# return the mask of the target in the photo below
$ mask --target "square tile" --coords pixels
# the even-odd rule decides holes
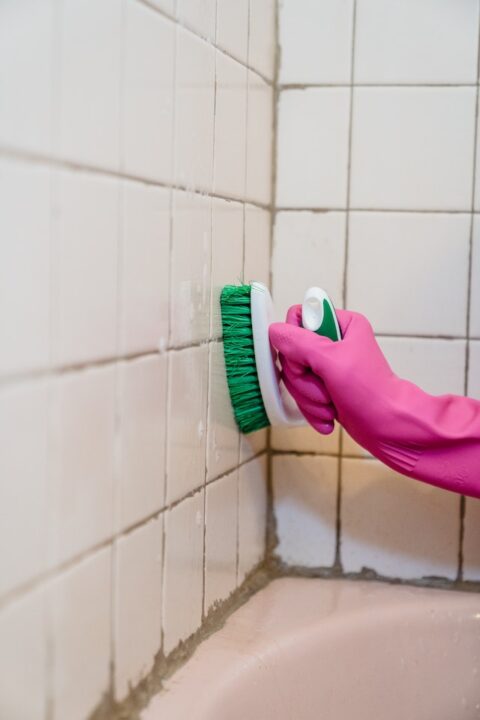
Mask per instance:
[[[79,3],[75,0],[63,0],[61,14],[59,76],[59,126],[58,153],[63,157],[90,165],[118,170],[120,165],[120,106],[122,23],[122,4],[115,0],[105,0],[99,4],[96,0],[85,0]]]
[[[466,504],[465,525],[463,551],[463,576],[465,580],[480,581],[480,500],[475,498],[466,498]]]
[[[268,433],[266,428],[245,435],[241,434],[240,437],[240,462],[243,463],[267,449]]]
[[[186,193],[174,190],[173,201],[171,278],[170,293],[170,343],[175,347],[197,343],[208,338],[210,327],[209,313],[210,309],[211,242],[212,230],[212,199],[195,193]]]
[[[281,49],[281,61],[279,79],[281,84],[298,83],[307,84],[350,83],[353,22],[353,0],[283,0],[280,7],[279,28],[279,42]]]
[[[388,361],[396,375],[416,384],[426,392],[434,395],[451,394],[464,395],[466,340],[456,340],[413,338],[379,337],[378,342]],[[343,454],[350,455],[370,455],[367,451],[362,448],[344,432],[343,443]]]
[[[163,650],[166,656],[176,647],[181,640],[185,640],[198,629],[201,623],[202,615],[204,537],[204,490],[183,501],[167,512],[165,518],[165,558],[163,596],[163,634],[164,640]]]
[[[239,203],[226,201],[216,198],[212,198],[212,241],[211,284],[210,337],[218,338],[222,337],[222,328],[220,302],[220,295],[223,287],[228,284],[240,284],[243,279],[244,231],[244,206]]]
[[[273,115],[274,111],[273,104],[273,89],[256,74],[250,71],[248,73],[247,128],[246,192],[246,198],[251,201],[269,205],[272,199],[272,163]]]
[[[271,224],[271,215],[269,211],[247,204],[245,207],[245,243],[244,266],[244,282],[249,284],[255,281],[264,283],[268,287],[270,287],[270,246]]]
[[[176,70],[175,131],[175,182],[187,188],[208,191],[212,189],[213,171],[214,122],[215,68],[215,51],[213,47],[183,28],[177,27]]]
[[[117,528],[123,529],[160,510],[164,503],[165,485],[165,444],[166,422],[167,368],[167,356],[147,357],[120,364],[119,369],[119,434],[120,464],[118,490],[119,494]]]
[[[469,361],[468,384],[468,391],[467,393],[469,397],[473,397],[480,400],[480,342],[471,340],[469,348]]]
[[[119,184],[117,180],[93,175],[59,171],[55,176],[55,205],[53,247],[52,339],[54,363],[58,365],[75,364],[112,357],[116,354],[117,296],[117,257],[119,237]]]
[[[251,571],[264,559],[266,544],[267,505],[267,459],[265,454],[241,466],[239,470],[239,525],[238,568],[237,583],[240,584]]]
[[[339,459],[308,456],[278,455],[273,458],[272,472],[273,476],[273,498],[278,544],[274,551],[280,560],[288,565],[307,567],[330,567],[335,563],[336,541],[336,526]]]
[[[240,199],[244,198],[246,177],[247,86],[247,71],[245,67],[217,50],[216,57],[216,82],[214,150],[214,191],[218,194]]]
[[[131,0],[127,0],[125,21],[126,35],[124,56],[123,121],[123,166],[127,173],[143,178],[167,182],[172,180],[172,164],[174,95],[175,24],[144,4]]]
[[[240,435],[233,414],[231,402],[227,384],[223,343],[210,343],[209,350],[210,354],[209,367],[209,386],[207,452],[207,480],[213,479],[229,471],[238,464]]]
[[[54,0],[46,0],[40,3],[35,0],[26,0],[20,3],[15,0],[4,0],[0,7],[0,86],[2,90],[2,110],[0,116],[0,144],[47,154],[51,151],[52,139],[53,84],[54,58]]]
[[[0,236],[4,239],[0,248],[0,283],[2,298],[0,305],[0,374],[22,372],[46,367],[49,362],[50,263],[50,215],[51,209],[50,186],[50,172],[46,167],[2,159],[0,163]]]
[[[121,352],[125,354],[142,352],[159,348],[164,349],[168,344],[169,321],[169,266],[170,244],[170,190],[128,181],[123,185],[123,216],[121,294],[121,327],[120,338]]]
[[[163,540],[162,517],[151,521],[118,540],[116,545],[115,614],[115,698],[120,701],[128,695],[130,688],[134,687],[150,672],[161,643],[162,558],[162,546]]]
[[[273,450],[307,453],[322,454],[337,454],[339,451],[340,427],[337,423],[334,432],[329,435],[322,435],[309,426],[288,428],[278,427],[272,428],[271,433],[271,445]]]
[[[173,503],[204,484],[205,479],[207,394],[208,364],[208,345],[170,353],[167,440],[167,503]]]
[[[388,333],[451,336],[464,336],[466,331],[467,286],[470,218],[467,214],[363,213],[352,212],[350,217],[349,236],[349,253],[347,279],[347,305],[350,309],[363,312],[369,319],[377,333]]]
[[[7,606],[0,611],[0,669],[2,680],[2,686],[0,700],[0,713],[2,718],[14,720],[42,720],[46,717],[47,697],[47,641],[45,623],[44,592],[34,591]]]
[[[60,563],[104,541],[111,536],[113,521],[113,480],[115,401],[115,366],[108,366],[62,375],[54,380],[51,393],[51,413],[49,433],[49,451],[51,486],[50,491],[50,504],[51,558],[54,563]]]
[[[472,255],[471,262],[471,271],[472,269],[471,282],[470,309],[470,326],[469,330],[471,337],[480,338],[480,215],[474,215]]]
[[[345,208],[347,200],[347,186],[350,98],[349,88],[312,88],[281,92],[278,110],[277,171],[276,201],[278,207],[321,208]]]
[[[276,49],[276,0],[250,0],[249,17],[249,50],[248,55],[249,61],[249,65],[269,79],[273,81]]]
[[[415,0],[404,0],[400,2],[386,3],[382,0],[358,0],[356,14],[355,55],[355,81],[369,83],[475,83],[477,73],[478,17],[479,6],[476,1],[459,3],[454,0],[439,3],[434,0],[427,0],[420,3]]]
[[[108,691],[110,678],[111,610],[111,549],[106,548],[82,561],[55,579],[49,591],[51,607],[53,642],[53,720],[83,720],[93,712]]]
[[[216,0],[197,0],[192,3],[191,0],[176,0],[177,9],[176,13],[178,21],[185,25],[198,35],[212,41],[215,40],[216,14]]]
[[[374,460],[362,459],[343,459],[342,467],[341,524],[342,529],[341,546],[341,562],[345,572],[360,572],[364,567],[372,569],[381,575],[395,578],[410,579],[426,577],[442,577],[454,580],[457,573],[459,525],[459,497],[454,494],[405,477],[396,473]]]
[[[248,46],[249,0],[217,0],[217,19],[216,44],[245,65],[247,62]]]
[[[206,511],[205,524],[206,528],[205,543],[205,590],[204,611],[207,612],[215,603],[227,599],[236,586],[237,544],[238,477],[238,469],[231,473],[209,485],[206,489]]]
[[[4,549],[0,554],[0,596],[36,576],[46,569],[47,561],[48,496],[47,487],[47,382],[42,380],[4,387],[0,393],[0,498],[0,547]]]
[[[355,88],[354,93],[352,141],[350,205],[354,208],[395,209],[469,210],[471,204],[475,110],[475,89],[466,87],[461,88]]]
[[[334,304],[340,307],[342,303],[345,254],[346,214],[342,212],[314,213],[310,212],[281,212],[276,215],[274,234],[274,244],[272,260],[273,294],[277,316],[281,320],[285,320],[288,308],[293,304],[302,304],[306,289],[313,286],[319,286],[328,292]]]

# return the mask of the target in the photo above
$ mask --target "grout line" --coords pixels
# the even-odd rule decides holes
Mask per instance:
[[[383,208],[373,207],[369,208],[359,207],[348,207],[344,206],[332,207],[290,206],[277,206],[276,213],[287,212],[291,213],[296,212],[300,213],[305,212],[316,214],[339,213],[344,213],[348,211],[358,213],[390,213],[429,214],[452,215],[470,215],[472,211],[468,208],[464,209],[428,209],[406,208]]]
[[[194,188],[178,183],[158,180],[120,171],[118,172],[97,166],[86,164],[71,160],[58,158],[51,155],[24,150],[20,148],[0,145],[0,158],[4,158],[36,164],[45,165],[53,169],[68,170],[90,174],[114,180],[138,182],[153,187],[176,190],[182,192],[220,199],[230,202],[237,202],[243,204],[248,204],[268,211],[270,205],[251,199],[235,197],[199,188]]]
[[[127,526],[118,532],[114,533],[106,539],[80,552],[68,559],[48,569],[8,591],[0,599],[0,611],[25,595],[52,580],[104,549],[110,547],[114,541],[129,535],[148,523],[163,516],[186,500],[195,496],[207,487],[224,478],[240,468],[258,459],[267,454],[267,449],[262,450],[225,472],[187,493],[180,498],[169,503],[151,513],[140,520]]]
[[[269,86],[273,86],[274,81],[270,79],[261,72],[249,64],[247,59],[247,63],[231,54],[224,48],[217,44],[215,27],[215,38],[213,39],[199,33],[173,15],[169,14],[166,10],[160,8],[152,3],[151,0],[136,0],[139,2],[168,20],[172,22],[179,27],[195,36],[197,38],[204,41],[211,46],[232,60],[242,65],[253,72]]]
[[[381,89],[390,88],[394,89],[427,88],[439,89],[452,88],[464,88],[477,87],[477,82],[463,83],[403,83],[399,82],[383,83],[379,82],[365,83],[354,82],[352,76],[352,82],[348,83],[287,83],[278,85],[281,91],[320,89],[349,88],[377,88]],[[352,66],[354,60],[352,54]]]

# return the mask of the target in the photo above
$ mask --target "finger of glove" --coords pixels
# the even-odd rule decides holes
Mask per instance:
[[[310,398],[306,398],[297,392],[295,385],[292,385],[288,378],[284,377],[283,380],[286,388],[296,402],[302,413],[307,412],[309,416],[313,417],[322,422],[330,422],[336,419],[337,415],[336,410],[332,403],[315,403]]]
[[[293,362],[312,369],[316,374],[323,375],[327,372],[330,366],[330,354],[335,343],[328,338],[315,334],[308,330],[285,323],[273,323],[269,329],[270,340],[273,345],[284,357],[284,361],[289,363]]]
[[[300,375],[292,372],[289,363],[282,364],[282,378],[286,378],[300,395],[316,403],[329,404],[332,402],[330,395],[321,379],[309,370],[305,371]]]
[[[302,412],[302,413],[309,424],[318,432],[323,435],[328,435],[332,433],[334,429],[334,422],[325,422],[318,420],[307,413]]]

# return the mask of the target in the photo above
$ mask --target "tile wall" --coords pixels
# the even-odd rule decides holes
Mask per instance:
[[[281,315],[312,283],[324,286],[337,305],[366,313],[394,370],[433,393],[467,393],[480,398],[480,182],[477,155],[479,0],[424,0],[280,0],[279,31],[280,52],[277,143],[276,206],[272,268],[274,297]],[[381,575],[405,579],[436,577],[480,581],[480,504],[401,477],[367,456],[345,433],[322,437],[307,428],[272,433],[274,502],[279,544],[276,552],[286,563],[312,568],[337,566],[347,573],[369,568]]]
[[[0,675],[0,717],[12,720],[85,720],[106,697],[120,702],[150,670],[157,652],[169,653],[196,630],[211,607],[229,595],[264,557],[266,513],[266,433],[240,440],[231,415],[225,380],[218,306],[221,285],[255,278],[269,282],[275,14],[274,0],[5,0],[0,7],[0,384]]]

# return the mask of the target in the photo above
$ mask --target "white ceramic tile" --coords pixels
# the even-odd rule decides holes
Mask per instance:
[[[352,212],[350,217],[349,234],[349,252],[347,282],[347,307],[366,314],[377,333],[465,336],[466,319],[469,230],[470,219],[467,214],[365,213]]]
[[[284,84],[293,83],[350,83],[353,21],[353,0],[283,0],[280,6],[279,29],[279,41],[281,49],[280,82]]]
[[[83,720],[92,713],[109,689],[110,671],[111,579],[111,549],[106,548],[71,568],[55,580],[50,590],[53,642],[53,720]]]
[[[167,438],[168,442],[167,457],[167,503],[178,500],[191,491],[201,486],[205,479],[207,394],[208,360],[208,346],[205,345],[171,353],[170,358]]]
[[[249,70],[248,75],[247,140],[246,193],[247,199],[256,202],[268,205],[271,201],[272,189],[272,149],[273,127],[273,89],[254,73]]]
[[[167,656],[181,640],[185,640],[200,626],[202,614],[204,534],[204,490],[185,500],[166,513],[165,522],[165,556],[163,606],[163,626],[164,640],[163,651]]]
[[[51,520],[51,557],[54,562],[61,562],[107,539],[112,532],[115,376],[115,369],[112,365],[75,373],[69,373],[56,378],[52,387],[49,451],[51,486],[50,502]]]
[[[269,79],[273,79],[276,47],[276,0],[250,0],[249,19],[249,50],[248,54],[250,66],[257,70]]]
[[[336,424],[334,432],[329,435],[322,435],[309,426],[303,427],[281,428],[283,427],[272,428],[271,435],[271,443],[272,449],[285,451],[324,454],[335,454],[339,452],[340,427]]]
[[[114,356],[116,349],[117,283],[117,254],[119,234],[119,185],[117,180],[91,175],[61,171],[55,174],[55,206],[53,248],[53,282],[52,309],[53,355],[56,364],[67,364],[84,362]]]
[[[245,462],[266,449],[267,447],[267,429],[262,429],[247,435],[240,435],[240,462]]]
[[[119,402],[119,439],[120,453],[118,529],[123,529],[158,511],[163,506],[165,485],[165,439],[167,379],[167,356],[145,357],[121,364],[119,370],[120,397]]]
[[[94,0],[85,0],[79,3],[75,0],[62,0],[60,33],[61,43],[59,66],[59,105],[60,111],[58,152],[63,157],[91,165],[118,170],[120,163],[120,88],[122,3],[115,0],[105,0],[99,3]]]
[[[216,57],[215,134],[214,139],[214,191],[219,194],[240,199],[244,197],[246,176],[246,145],[247,101],[247,69],[236,61],[217,50]]]
[[[215,74],[215,51],[213,47],[183,28],[177,28],[175,124],[175,181],[189,189],[211,190],[213,175],[214,108]]]
[[[162,10],[168,14],[173,17],[175,16],[176,0],[149,0],[150,4]]]
[[[53,52],[54,8],[54,0],[46,0],[40,3],[36,0],[25,0],[19,3],[15,0],[3,0],[0,6],[0,86],[2,90],[2,104],[0,116],[0,144],[47,153],[51,150],[52,130],[53,70],[54,64]]]
[[[468,384],[468,396],[473,397],[480,400],[480,342],[471,340],[469,350],[469,361]]]
[[[268,211],[249,205],[245,205],[245,245],[244,268],[244,282],[249,283],[255,281],[264,283],[268,288],[270,285],[270,234],[271,216]]]
[[[273,479],[274,511],[276,522],[276,530],[279,541],[275,551],[282,561],[290,565],[299,565],[305,567],[333,566],[335,560],[336,538],[336,518],[339,459],[308,456],[281,455],[273,458]]]
[[[200,36],[211,40],[215,40],[216,16],[216,6],[217,0],[196,0],[193,2],[190,0],[176,0],[177,4],[177,19],[188,27]]]
[[[224,600],[232,593],[236,585],[237,535],[238,471],[236,470],[208,486],[206,490],[205,545],[205,596],[204,607],[206,613],[214,603]]]
[[[465,580],[480,581],[480,499],[467,498],[466,502],[465,525],[463,551],[463,576]]]
[[[195,193],[185,193],[177,190],[173,195],[172,260],[170,302],[170,333],[171,343],[176,347],[208,339],[210,325],[209,313],[210,307],[211,240],[212,226],[212,199]]]
[[[355,81],[370,83],[471,83],[477,80],[478,2],[470,0],[466,2],[425,0],[419,3],[415,0],[398,0],[386,3],[382,0],[358,0],[356,14],[355,55]]]
[[[238,464],[239,454],[239,432],[233,414],[227,383],[223,347],[223,343],[210,343],[208,420],[207,451],[207,479],[212,479],[227,472]]]
[[[210,336],[219,338],[222,334],[222,329],[220,303],[220,296],[222,288],[229,283],[235,285],[241,283],[243,279],[244,213],[244,205],[215,198],[212,201],[212,248],[211,283]]]
[[[49,362],[50,228],[50,171],[43,167],[4,159],[0,163],[0,235],[4,240],[0,245],[0,283],[1,291],[0,314],[0,373],[12,373],[45,367]]]
[[[4,608],[0,613],[0,671],[2,679],[0,691],[0,717],[10,720],[45,720],[47,705],[47,645],[44,618],[44,594],[37,591],[27,595]]]
[[[131,687],[135,687],[152,668],[155,656],[160,649],[161,637],[162,561],[162,517],[151,521],[118,540],[116,550],[115,607],[115,698],[120,701],[127,696]]]
[[[470,336],[480,338],[480,219],[478,215],[474,215],[472,258],[471,294],[470,301]]]
[[[0,547],[4,549],[0,554],[0,595],[39,574],[46,568],[47,550],[46,544],[47,526],[47,383],[42,380],[4,388],[0,393],[0,482],[0,503],[1,511],[0,534]]]
[[[266,454],[241,466],[239,470],[239,545],[238,576],[237,580],[240,584],[249,573],[263,560],[265,553],[266,527],[267,517],[267,492],[266,483],[267,463]]]
[[[278,110],[277,174],[276,203],[281,207],[345,208],[347,199],[348,140],[350,97],[348,88],[312,88],[281,92]]]
[[[288,309],[291,305],[302,303],[305,292],[310,286],[319,286],[328,292],[335,306],[341,306],[342,301],[345,254],[346,214],[342,212],[317,213],[305,212],[281,212],[276,215],[272,261],[273,293],[276,314],[279,320],[284,320]]]
[[[399,209],[469,210],[471,203],[475,101],[475,88],[398,88],[356,88],[354,92],[350,203],[352,208]]]
[[[170,214],[170,190],[132,182],[126,182],[123,188],[123,237],[122,268],[121,349],[122,353],[136,353],[157,348],[165,348],[168,342]]]
[[[127,0],[126,11],[126,46],[123,54],[124,58],[123,121],[123,160],[125,170],[130,174],[140,177],[168,182],[172,180],[173,110],[175,35],[175,25],[157,12],[136,0]]]
[[[245,64],[247,62],[248,44],[248,32],[249,0],[217,0],[217,21],[216,42],[219,47],[225,50],[231,55]]]
[[[462,340],[449,340],[439,339],[379,337],[378,342],[394,372],[400,377],[414,383],[432,395],[453,394],[464,395],[464,385],[466,342]],[[367,451],[363,449],[344,432],[343,445],[343,453],[349,455],[368,455]]]
[[[459,525],[459,497],[454,494],[402,476],[373,460],[363,459],[356,460],[342,459],[341,560],[345,572],[359,572],[364,567],[372,569],[382,575],[406,579],[436,576],[454,579],[457,572]]]

